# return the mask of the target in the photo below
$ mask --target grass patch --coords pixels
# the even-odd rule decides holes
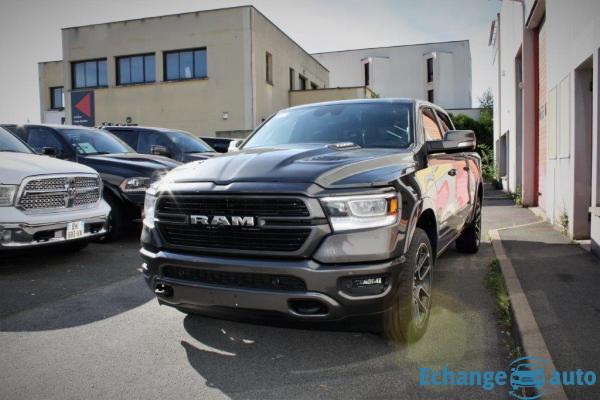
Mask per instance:
[[[502,336],[512,358],[520,357],[524,354],[513,334],[513,324],[509,298],[499,261],[495,259],[490,262],[488,273],[486,273],[485,280],[486,287],[491,293],[495,300],[496,308],[496,312],[501,329]]]

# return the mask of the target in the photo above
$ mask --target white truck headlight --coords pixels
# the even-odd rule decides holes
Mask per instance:
[[[334,231],[344,231],[380,227],[394,224],[397,220],[399,212],[399,202],[396,193],[384,193],[386,194],[343,196],[334,196],[321,199],[321,203],[329,217],[330,222]]]
[[[0,185],[0,207],[12,206],[14,201],[15,195],[17,191],[18,185]]]
[[[121,191],[128,193],[133,193],[137,192],[138,193],[145,192],[149,187],[151,183],[151,178],[147,177],[132,177],[124,180],[120,185]]]
[[[154,226],[155,216],[155,210],[157,198],[156,193],[157,195],[158,182],[154,182],[146,192],[144,203],[144,208],[143,212],[144,224],[151,228],[155,227]]]

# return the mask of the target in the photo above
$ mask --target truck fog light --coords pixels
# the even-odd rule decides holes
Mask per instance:
[[[389,277],[386,275],[377,275],[373,276],[347,277],[341,279],[341,285],[342,291],[352,296],[365,296],[381,294],[386,290],[389,284]]]
[[[10,230],[4,230],[3,232],[2,230],[1,238],[3,242],[10,242],[12,239],[12,231]]]

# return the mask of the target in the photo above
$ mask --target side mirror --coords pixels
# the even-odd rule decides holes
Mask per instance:
[[[58,152],[57,151],[55,148],[51,147],[43,147],[41,150],[41,154],[53,157],[56,157]]]
[[[428,154],[437,153],[446,153],[467,152],[474,151],[476,147],[476,140],[475,133],[470,130],[451,130],[446,133],[442,141],[430,141],[426,142],[427,150]]]
[[[152,155],[156,155],[169,157],[172,155],[171,154],[168,149],[164,146],[160,145],[152,145],[150,151]]]
[[[239,148],[242,142],[242,140],[234,140],[229,143],[229,144],[227,152],[235,152],[239,151]]]

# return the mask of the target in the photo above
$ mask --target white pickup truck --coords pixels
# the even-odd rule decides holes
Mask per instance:
[[[6,130],[0,128],[0,251],[4,250],[63,243],[74,250],[82,249],[87,245],[90,238],[102,236],[106,233],[106,223],[110,208],[102,198],[102,181],[96,171],[83,165],[36,154],[24,143]]]

